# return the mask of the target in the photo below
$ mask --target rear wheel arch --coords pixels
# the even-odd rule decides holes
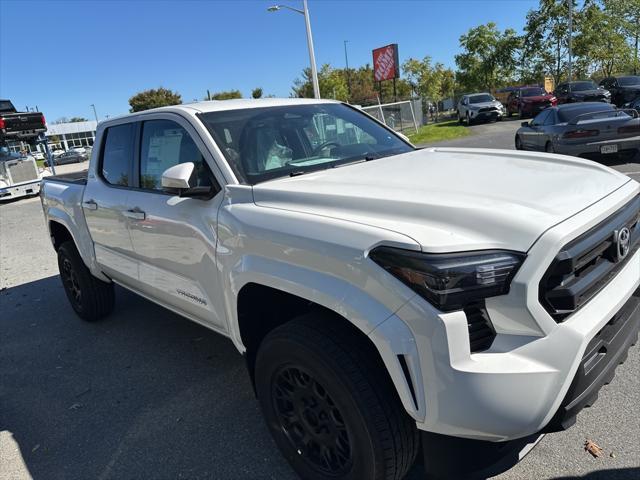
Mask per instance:
[[[50,219],[49,224],[49,228],[50,234],[54,248],[57,251],[64,242],[70,241],[75,244],[75,241],[70,231],[66,226],[59,222]]]

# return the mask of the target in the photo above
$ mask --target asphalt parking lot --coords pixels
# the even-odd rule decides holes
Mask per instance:
[[[39,200],[35,198],[0,205],[0,479],[207,479],[295,479],[269,436],[245,372],[244,362],[230,341],[118,287],[115,312],[106,320],[95,324],[82,323],[70,309],[59,280],[55,255],[47,236]],[[625,364],[619,367],[613,383],[602,390],[598,402],[580,415],[576,426],[563,433],[548,435],[519,465],[496,479],[546,479],[631,480],[640,478],[640,356],[638,344],[632,348]],[[445,145],[513,148],[513,136],[519,121],[506,121],[495,124],[473,126],[474,135]],[[582,448],[587,438],[603,447],[603,457],[593,458]],[[640,181],[640,163],[612,165]],[[417,467],[408,478],[418,480],[421,472]],[[65,172],[79,166],[64,166]]]

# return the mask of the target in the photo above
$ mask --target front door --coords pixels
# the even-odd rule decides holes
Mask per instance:
[[[133,257],[133,248],[128,229],[127,207],[128,193],[133,181],[134,147],[137,123],[126,123],[106,128],[99,143],[103,145],[96,168],[89,173],[82,204],[85,219],[93,242],[97,262],[105,273],[115,280],[126,285],[132,285],[138,278],[137,264]]]
[[[215,261],[217,214],[223,194],[203,154],[203,145],[194,141],[197,137],[188,123],[179,118],[148,120],[143,122],[140,137],[139,188],[130,192],[127,203],[137,217],[129,219],[129,227],[139,269],[139,289],[144,293],[159,300],[168,307],[222,330],[226,328],[219,277]],[[195,163],[195,181],[198,186],[215,186],[210,198],[197,198],[181,197],[163,190],[161,184],[162,173],[169,167],[186,162]]]

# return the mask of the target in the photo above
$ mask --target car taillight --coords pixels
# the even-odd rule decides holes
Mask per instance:
[[[0,129],[4,129],[5,127],[5,123],[4,119],[0,118]]]
[[[638,123],[634,125],[629,125],[618,128],[618,133],[622,134],[629,133],[639,133],[640,135],[640,123]]]
[[[41,115],[41,121],[43,126],[47,124],[46,123],[45,116],[43,115]]]
[[[568,139],[583,138],[595,136],[599,135],[599,130],[594,129],[590,130],[582,129],[578,129],[580,130],[575,130],[566,132],[562,137]]]

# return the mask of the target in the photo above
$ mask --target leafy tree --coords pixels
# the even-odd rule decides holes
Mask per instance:
[[[73,123],[80,122],[84,122],[88,121],[88,119],[84,117],[73,117],[68,121]]]
[[[521,39],[513,29],[507,29],[503,32],[499,31],[495,23],[489,23],[472,28],[465,34],[460,37],[460,46],[464,52],[455,56],[455,61],[458,68],[458,80],[466,90],[487,90],[510,82],[515,75],[517,64],[517,54],[521,46]]]
[[[60,117],[53,122],[55,124],[69,123],[69,118],[67,117]]]
[[[229,90],[227,91],[223,91],[215,93],[210,97],[214,100],[221,100],[234,99],[238,99],[242,98],[242,93],[238,90]]]
[[[130,108],[130,112],[137,112],[159,107],[181,104],[182,100],[181,95],[168,89],[160,87],[157,89],[151,89],[145,90],[136,94],[129,99]]]
[[[539,8],[528,12],[526,19],[522,61],[528,66],[528,70],[540,73],[549,73],[554,77],[555,83],[559,83],[567,68],[569,31],[568,24],[568,1],[572,1],[576,6],[576,0],[540,0]],[[574,20],[574,30],[578,30],[579,26]]]
[[[260,87],[256,87],[258,88],[253,89],[251,93],[252,98],[257,99],[262,98],[263,96],[263,89]]]
[[[338,100],[347,101],[348,95],[348,90],[345,77],[341,70],[332,68],[329,64],[323,64],[318,73],[318,80],[321,98],[329,98]],[[314,94],[313,87],[311,80],[311,73],[310,68],[305,68],[302,73],[302,78],[295,79],[292,91],[292,96],[300,98],[313,98]]]
[[[621,71],[632,62],[632,50],[625,37],[623,24],[618,17],[602,9],[596,0],[587,0],[582,9],[577,15],[579,28],[573,42],[576,61],[576,77],[593,75],[600,76],[610,76],[617,71]]]
[[[602,0],[606,14],[612,18],[617,20],[621,31],[626,37],[632,46],[634,52],[632,62],[634,75],[640,73],[639,43],[640,37],[640,0]]]
[[[345,69],[336,69],[325,63],[317,74],[322,98],[330,98],[361,105],[369,105],[377,103],[379,96],[382,102],[393,101],[393,81],[381,82],[382,92],[380,92],[378,83],[374,81],[373,70],[369,64],[357,69],[349,68],[350,75],[351,95],[348,88]],[[310,78],[310,68],[303,71],[302,78],[296,79],[292,90],[292,96],[306,98],[313,97],[313,88]],[[410,98],[412,91],[411,85],[405,79],[396,79],[396,95],[398,100]]]
[[[438,102],[447,97],[453,95],[455,88],[455,73],[450,69],[445,68],[443,64],[437,63],[433,65],[431,57],[427,56],[421,61],[411,58],[406,61],[402,67],[403,71],[407,77],[407,81],[412,87],[415,93],[421,97],[433,101]]]

